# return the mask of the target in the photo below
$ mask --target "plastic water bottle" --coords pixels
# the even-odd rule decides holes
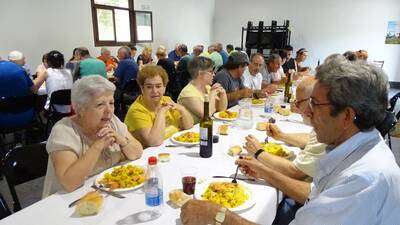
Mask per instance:
[[[268,96],[267,97],[265,101],[264,110],[265,113],[272,113],[273,111],[273,104],[272,97]]]
[[[153,156],[148,158],[148,167],[146,173],[146,182],[144,186],[145,195],[145,199],[146,205],[151,207],[162,206],[163,202],[163,191],[161,174],[160,173],[157,166],[157,158]]]

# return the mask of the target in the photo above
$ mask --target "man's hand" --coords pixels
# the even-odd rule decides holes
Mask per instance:
[[[246,140],[245,147],[244,147],[249,153],[254,154],[260,149],[262,148],[261,144],[253,135],[249,135],[245,138]]]
[[[240,166],[240,171],[241,169],[242,173],[248,176],[256,178],[262,178],[262,174],[263,174],[266,168],[266,166],[264,165],[256,159],[252,157],[247,156],[243,158],[236,160],[236,162],[235,163]]]
[[[275,84],[271,84],[267,85],[264,89],[265,92],[269,94],[271,94],[275,92],[277,90],[278,86]]]
[[[251,98],[253,94],[253,91],[252,90],[248,88],[245,88],[240,90],[241,94],[241,98]]]
[[[280,140],[282,141],[284,134],[277,125],[270,123],[268,123],[266,127],[266,131],[267,135],[275,139],[276,140]]]
[[[187,225],[195,225],[214,224],[214,219],[216,215],[219,210],[220,206],[211,202],[207,201],[197,200],[190,200],[184,204],[181,209],[181,213],[180,216],[182,224]]]

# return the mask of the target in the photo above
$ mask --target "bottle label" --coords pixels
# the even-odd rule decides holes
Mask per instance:
[[[147,179],[147,181],[145,193],[145,197],[146,205],[151,206],[158,206],[162,204],[163,200],[163,192],[159,185],[158,178],[154,177]]]
[[[200,128],[200,137],[201,141],[203,141],[207,142],[208,138],[208,128]]]

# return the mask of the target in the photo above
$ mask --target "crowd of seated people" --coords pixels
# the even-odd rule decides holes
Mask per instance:
[[[135,62],[137,48],[133,46],[120,46],[115,59],[107,48],[102,48],[99,58],[92,57],[86,47],[74,48],[72,57],[65,66],[63,53],[53,50],[43,55],[42,63],[37,67],[35,79],[29,77],[25,59],[22,53],[15,51],[9,54],[9,61],[0,61],[0,83],[4,84],[0,90],[1,97],[29,95],[36,92],[46,81],[47,102],[43,108],[47,109],[52,92],[63,89],[71,89],[71,99],[74,115],[62,119],[53,126],[46,146],[49,153],[49,160],[43,193],[44,197],[63,190],[70,192],[81,186],[87,178],[122,161],[140,158],[144,148],[161,145],[165,140],[177,132],[192,128],[204,115],[203,107],[205,94],[209,94],[209,115],[236,106],[241,98],[266,97],[276,91],[279,85],[290,75],[299,80],[291,109],[301,115],[305,124],[313,127],[311,133],[289,133],[274,124],[267,124],[266,134],[274,139],[302,149],[293,162],[261,150],[261,143],[251,134],[246,137],[245,148],[250,155],[236,161],[244,174],[259,179],[283,192],[285,196],[277,213],[274,224],[348,224],[353,220],[357,224],[392,224],[398,211],[400,171],[390,150],[375,127],[381,122],[388,102],[387,83],[386,75],[381,70],[366,62],[368,55],[364,50],[329,56],[316,70],[316,76],[309,76],[310,69],[304,64],[309,52],[302,47],[296,53],[296,57],[292,58],[293,47],[289,46],[278,52],[270,54],[266,60],[260,52],[248,55],[228,44],[225,51],[220,43],[210,44],[207,51],[203,51],[203,45],[196,45],[191,55],[186,44],[179,44],[170,52],[163,46],[159,46],[153,60],[151,47],[146,44]],[[190,200],[181,209],[182,224],[213,224],[215,216],[222,207],[206,201]],[[140,92],[124,117],[123,123],[114,113],[115,93],[124,89],[127,83],[133,80],[137,82]],[[34,111],[27,111],[16,117],[0,114],[0,126],[6,126],[26,122]],[[224,224],[241,225],[253,223],[228,210],[223,210],[225,214]],[[112,79],[106,73],[113,70]]]

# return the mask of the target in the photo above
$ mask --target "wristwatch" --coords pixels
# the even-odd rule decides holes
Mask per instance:
[[[224,222],[225,218],[225,213],[226,215],[227,208],[223,207],[221,207],[217,213],[215,217],[215,225],[220,225]]]
[[[257,150],[257,151],[254,155],[255,159],[258,159],[259,155],[263,152],[264,152],[264,149],[261,149]]]

